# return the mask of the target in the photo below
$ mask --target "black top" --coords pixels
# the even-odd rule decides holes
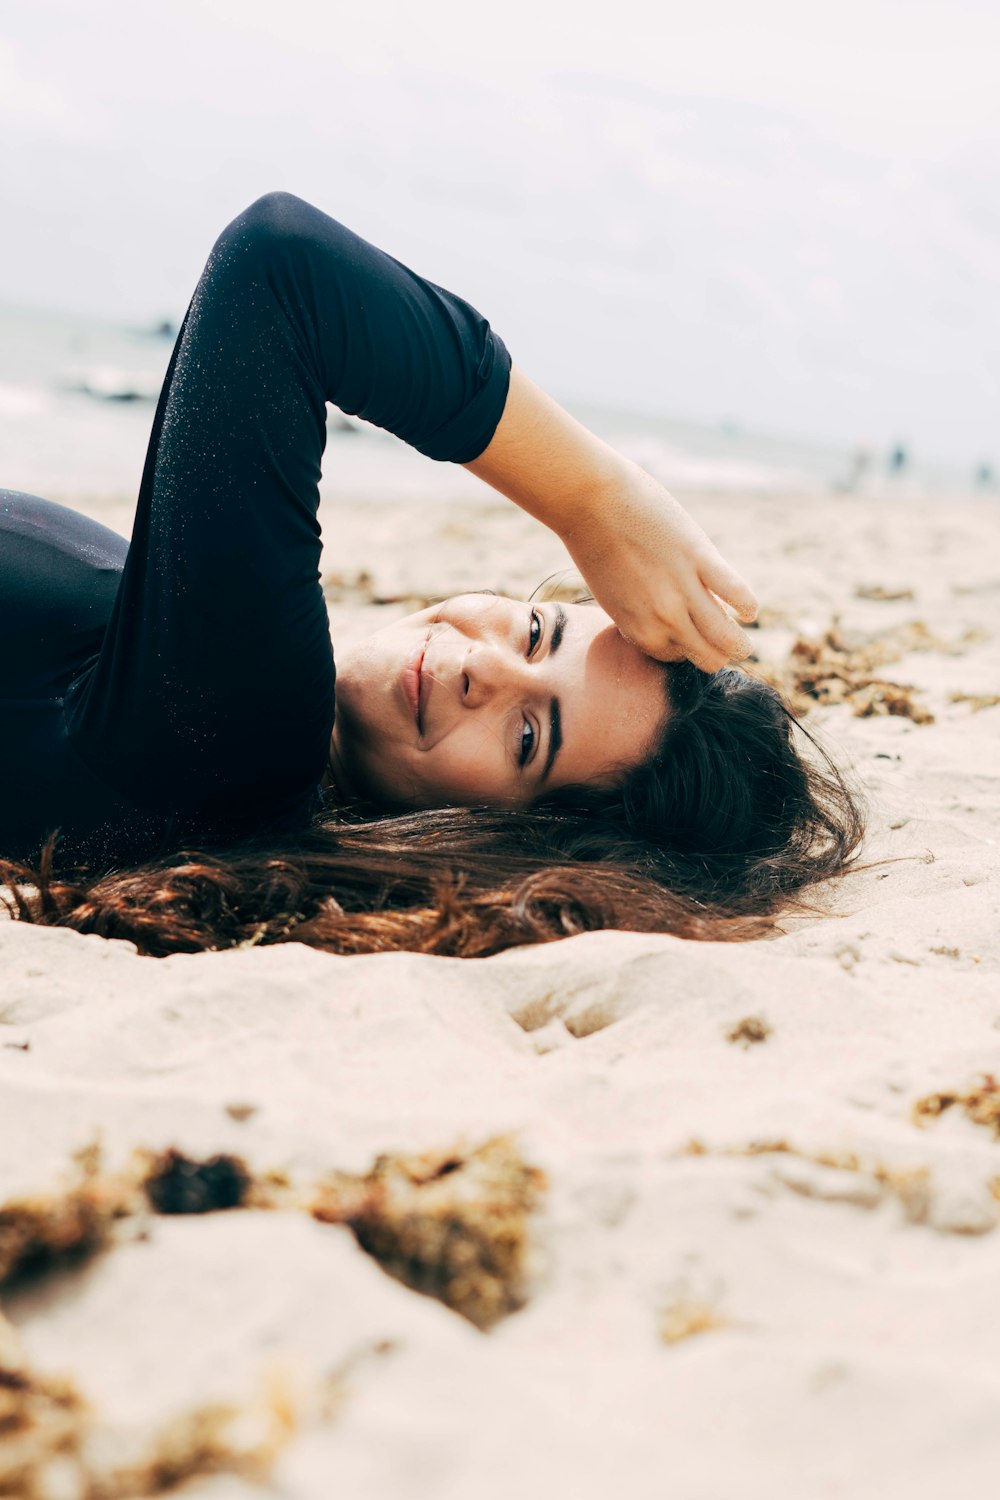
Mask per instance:
[[[0,855],[32,860],[49,832],[59,827],[64,858],[106,866],[301,822],[318,809],[334,716],[334,663],[319,573],[318,489],[328,401],[387,429],[432,458],[467,463],[487,447],[505,406],[510,356],[487,322],[467,303],[417,275],[301,199],[278,193],[262,197],[223,232],[210,255],[178,336],[153,423],[131,543],[68,509],[16,492],[0,491]]]

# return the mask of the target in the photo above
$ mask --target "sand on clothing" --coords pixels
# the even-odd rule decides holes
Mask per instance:
[[[880,675],[912,689],[919,719],[821,707],[808,718],[863,783],[871,806],[870,867],[818,895],[817,907],[770,940],[731,946],[607,932],[473,962],[394,955],[341,960],[294,945],[149,960],[124,943],[4,922],[0,927],[0,1204],[51,1188],[71,1173],[73,1153],[98,1138],[108,1172],[138,1149],[237,1154],[253,1172],[306,1186],[334,1170],[364,1175],[383,1153],[464,1152],[504,1135],[546,1181],[531,1219],[525,1305],[483,1332],[453,1309],[390,1278],[345,1225],[318,1222],[293,1201],[197,1216],[124,1218],[110,1245],[80,1266],[16,1286],[3,1302],[32,1370],[70,1376],[109,1432],[141,1434],[204,1401],[243,1401],[278,1380],[295,1414],[270,1476],[223,1473],[192,1478],[182,1493],[197,1500],[279,1494],[289,1500],[494,1500],[545,1496],[768,1500],[784,1495],[889,1500],[985,1490],[1000,1464],[1000,1107],[1000,956],[998,871],[1000,684],[1000,536],[989,502],[699,499],[693,509],[764,602],[757,654],[780,667],[798,637],[820,638],[834,620],[847,643],[889,638],[908,646]],[[555,541],[478,487],[453,499],[352,509],[343,498],[324,502],[325,531],[338,540],[326,577],[335,639],[462,586],[527,591],[564,562]],[[334,1378],[336,1402],[310,1398]]]

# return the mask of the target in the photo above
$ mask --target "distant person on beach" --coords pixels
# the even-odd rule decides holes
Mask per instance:
[[[519,370],[486,320],[462,299],[422,278],[302,200],[281,192],[260,198],[221,233],[181,326],[156,410],[131,543],[77,513],[20,492],[0,491],[0,622],[3,628],[0,871],[21,917],[131,939],[149,953],[294,939],[343,953],[396,948],[474,955],[606,925],[710,938],[749,934],[809,884],[846,867],[862,836],[859,810],[830,761],[804,752],[798,728],[774,690],[729,665],[751,649],[737,621],[755,618],[755,597],[684,509],[647,474],[581,427]],[[334,660],[319,573],[321,542],[317,515],[327,402],[385,428],[433,459],[463,464],[560,535],[597,602],[563,606],[468,592],[386,626]]]

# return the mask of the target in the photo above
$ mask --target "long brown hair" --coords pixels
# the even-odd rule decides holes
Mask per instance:
[[[762,935],[775,915],[815,883],[845,870],[855,859],[865,829],[860,803],[837,767],[792,715],[773,688],[732,668],[708,676],[686,662],[666,669],[671,712],[655,755],[613,789],[565,788],[523,811],[452,807],[369,818],[343,808],[278,841],[251,839],[224,849],[186,849],[129,870],[62,872],[54,839],[47,843],[37,869],[0,859],[8,909],[23,920],[131,940],[146,955],[296,941],[342,955],[397,950],[474,957],[605,927],[716,940]]]

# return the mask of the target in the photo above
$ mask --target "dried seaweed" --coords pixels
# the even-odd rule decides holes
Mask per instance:
[[[165,1215],[199,1214],[244,1206],[248,1199],[252,1183],[251,1173],[240,1158],[230,1155],[215,1155],[203,1161],[193,1160],[174,1148],[150,1159],[141,1184],[154,1212]]]
[[[320,1185],[310,1209],[320,1221],[349,1225],[361,1246],[379,1261],[386,1271],[415,1290],[436,1297],[484,1330],[525,1303],[531,1256],[527,1221],[546,1183],[542,1172],[525,1164],[509,1137],[496,1137],[472,1151],[380,1156],[366,1176],[336,1173]]]
[[[836,620],[820,638],[797,637],[786,662],[778,666],[755,666],[755,672],[780,690],[798,714],[807,713],[815,704],[830,705],[847,704],[858,717],[889,715],[906,717],[918,724],[934,723],[933,715],[917,700],[913,686],[892,681],[881,675],[878,669],[912,651],[944,651],[953,655],[957,648],[933,635],[925,624],[919,620],[869,638],[851,638]]]
[[[772,1028],[764,1018],[757,1016],[747,1016],[735,1023],[726,1034],[726,1040],[731,1043],[742,1044],[745,1049],[751,1045],[765,1042],[772,1033]]]
[[[0,1496],[18,1496],[23,1500],[47,1500],[53,1489],[48,1478],[55,1466],[73,1464],[91,1425],[89,1408],[70,1381],[38,1376],[29,1370],[11,1326],[0,1316]],[[70,1495],[81,1493],[78,1486]]]
[[[848,632],[836,617],[821,637],[797,637],[784,664],[754,663],[752,671],[780,690],[798,714],[807,713],[816,703],[827,705],[847,704],[858,718],[887,715],[906,717],[918,724],[933,724],[935,718],[919,700],[914,686],[895,682],[884,676],[881,669],[908,654],[932,652],[956,657],[984,638],[982,631],[967,629],[957,640],[949,641],[934,634],[923,620],[914,620],[869,636]],[[1000,700],[996,695],[953,693],[950,700],[971,702],[974,710],[992,706]],[[906,597],[904,593],[859,588],[856,593],[865,598]]]
[[[89,1147],[74,1158],[75,1169],[64,1187],[47,1193],[12,1198],[0,1204],[0,1289],[21,1276],[76,1265],[111,1244],[116,1226],[125,1219],[140,1217],[150,1211],[164,1215],[208,1213],[240,1207],[269,1208],[295,1206],[298,1200],[286,1176],[278,1171],[254,1175],[241,1158],[221,1153],[198,1161],[173,1148],[157,1153],[138,1150],[125,1170],[115,1176],[104,1173],[98,1148]]]
[[[971,1085],[964,1091],[941,1092],[928,1095],[917,1100],[913,1107],[914,1122],[923,1126],[955,1106],[961,1107],[969,1120],[974,1124],[983,1126],[992,1130],[996,1138],[1000,1140],[1000,1082],[992,1074],[984,1073],[978,1082]]]
[[[235,1474],[259,1482],[267,1482],[277,1456],[299,1425],[295,1409],[278,1386],[248,1405],[212,1403],[178,1414],[139,1443],[133,1452],[99,1465],[85,1447],[81,1455],[87,1487],[83,1492],[87,1500],[120,1500],[164,1494],[198,1476],[225,1473]],[[102,1433],[102,1451],[114,1450],[115,1433]]]
[[[98,1149],[90,1147],[75,1158],[75,1173],[64,1189],[11,1199],[0,1205],[0,1288],[18,1276],[85,1259],[109,1244],[115,1223],[135,1209],[135,1193],[128,1179],[103,1175]]]
[[[545,1182],[541,1173],[525,1164],[508,1138],[496,1138],[473,1150],[436,1151],[418,1155],[382,1155],[366,1175],[333,1172],[309,1193],[297,1193],[281,1175],[254,1176],[240,1157],[215,1156],[199,1162],[174,1149],[155,1155],[137,1152],[132,1171],[154,1212],[173,1214],[204,1213],[236,1207],[269,1208],[303,1205],[320,1221],[349,1226],[361,1247],[374,1256],[388,1272],[415,1290],[436,1297],[484,1329],[524,1303],[529,1259],[527,1219]]]
[[[0,1209],[0,1282],[32,1268],[57,1268],[104,1247],[119,1219],[148,1212],[201,1214],[233,1207],[307,1206],[318,1220],[348,1225],[358,1240],[392,1274],[417,1290],[438,1297],[483,1329],[523,1304],[531,1259],[527,1219],[545,1183],[541,1172],[525,1164],[508,1138],[496,1138],[473,1150],[379,1157],[367,1175],[333,1174],[306,1198],[280,1172],[255,1177],[239,1157],[217,1155],[200,1162],[176,1150],[135,1153],[128,1170],[115,1179],[104,1175],[96,1148],[78,1157],[76,1179],[62,1192],[10,1201]],[[277,1384],[250,1405],[211,1404],[180,1413],[150,1432],[126,1432],[102,1423],[73,1382],[29,1369],[13,1330],[0,1315],[0,1495],[27,1500],[114,1500],[164,1494],[196,1476],[226,1472],[264,1481],[279,1450],[302,1420],[305,1408]],[[310,1416],[326,1420],[342,1398],[348,1366],[312,1392]],[[378,1345],[365,1353],[383,1353],[390,1345]]]
[[[12,1329],[0,1317],[0,1495],[26,1500],[52,1500],[56,1496],[80,1500],[123,1500],[164,1494],[195,1476],[227,1472],[262,1481],[267,1479],[279,1450],[297,1428],[298,1416],[286,1390],[276,1381],[251,1405],[208,1404],[177,1415],[150,1434],[127,1433],[99,1424],[94,1412],[72,1382],[30,1371]]]
[[[979,712],[1000,705],[1000,694],[990,693],[974,694],[958,691],[949,693],[949,703],[967,703],[972,713]]]

